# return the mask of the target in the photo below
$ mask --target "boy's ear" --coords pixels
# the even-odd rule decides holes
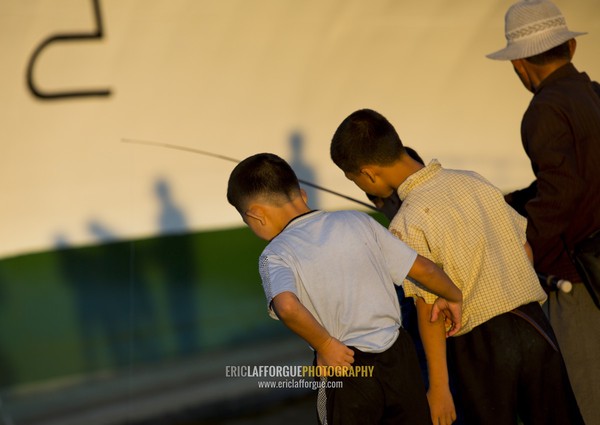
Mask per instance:
[[[301,196],[304,202],[304,203],[308,203],[308,196],[305,190],[301,188],[300,191]]]
[[[366,176],[367,176],[372,183],[374,183],[377,175],[375,171],[370,167],[363,167],[362,169],[361,167],[360,173]]]
[[[262,207],[255,205],[251,205],[248,209],[245,214],[249,217],[254,219],[260,222],[262,226],[266,224],[266,217],[264,209]]]

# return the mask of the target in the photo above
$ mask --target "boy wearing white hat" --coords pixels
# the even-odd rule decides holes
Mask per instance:
[[[573,247],[600,228],[600,85],[576,69],[571,62],[576,46],[575,38],[586,33],[569,31],[562,13],[553,3],[543,0],[525,0],[511,5],[505,16],[506,47],[487,56],[492,59],[510,61],[524,86],[534,95],[522,121],[521,130],[522,143],[531,163],[536,179],[529,188],[507,195],[506,200],[528,217],[527,238],[533,250],[536,271],[570,280],[575,283],[582,282],[582,278],[570,257]],[[548,314],[561,348],[568,372],[582,415],[588,425],[600,425],[600,385],[600,311],[594,304],[592,298],[584,285],[575,284],[571,293],[553,292],[549,293]],[[516,203],[525,204],[521,209]]]

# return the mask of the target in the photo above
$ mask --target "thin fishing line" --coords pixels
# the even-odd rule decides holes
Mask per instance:
[[[199,154],[235,163],[240,163],[238,159],[233,158],[223,155],[207,151],[189,147],[178,145],[160,142],[127,138],[122,138],[120,142],[134,144],[153,146],[165,148]],[[375,211],[380,211],[375,207],[367,203],[354,198],[326,188],[305,180],[299,179],[300,183],[314,188],[340,197],[359,204]]]

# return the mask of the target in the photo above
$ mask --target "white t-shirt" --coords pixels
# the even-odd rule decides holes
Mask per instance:
[[[292,292],[332,336],[346,344],[367,352],[383,352],[396,340],[401,323],[399,303],[393,283],[401,285],[418,255],[367,214],[355,211],[344,211],[332,212],[314,211],[293,219],[283,231],[272,240],[264,250],[259,261],[259,269],[271,316],[275,317],[271,308],[271,300],[277,295],[284,292]]]

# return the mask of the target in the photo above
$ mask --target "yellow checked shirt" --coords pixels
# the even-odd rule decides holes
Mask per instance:
[[[531,302],[545,302],[546,296],[523,248],[526,241],[526,220],[505,203],[502,192],[475,172],[443,169],[435,158],[424,168],[411,176],[397,189],[403,204],[390,224],[390,231],[421,255],[431,260],[444,270],[463,293],[463,326],[457,336],[468,332],[478,325],[494,317]],[[403,286],[406,296],[420,296],[428,303],[433,303],[436,298],[416,282],[406,279]]]

